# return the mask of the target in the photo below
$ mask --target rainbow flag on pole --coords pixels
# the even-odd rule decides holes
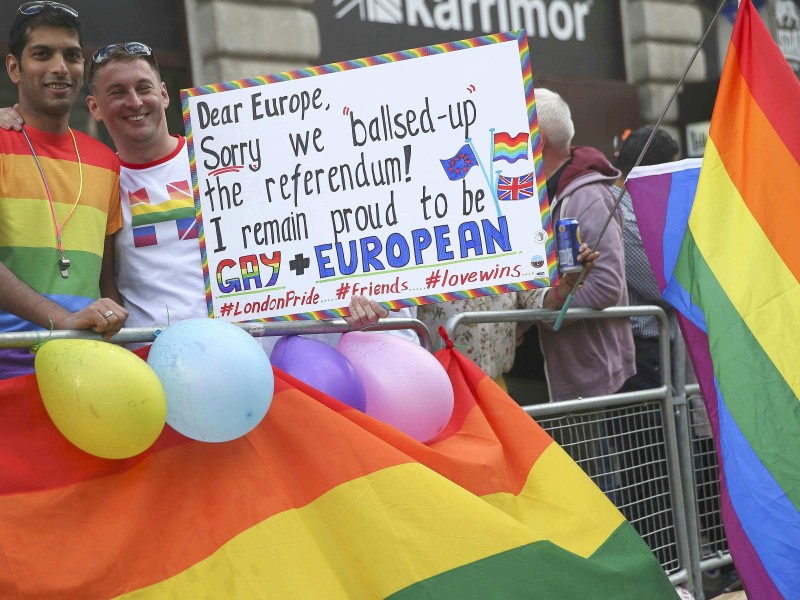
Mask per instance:
[[[800,316],[800,257],[796,241],[800,227],[800,84],[773,41],[750,0],[741,1],[721,80],[701,171],[689,161],[634,170],[627,180],[645,247],[666,299],[682,312],[684,336],[700,382],[715,436],[720,466],[723,518],[731,552],[749,599],[800,598]]]
[[[263,422],[245,438],[221,444],[194,442],[167,428],[153,447],[136,458],[114,461],[95,458],[70,445],[55,429],[38,397],[35,375],[0,381],[0,598],[211,598],[432,599],[543,598],[563,600],[592,598],[675,599],[675,593],[662,569],[639,535],[573,461],[472,362],[448,348],[438,355],[453,383],[457,402],[453,419],[437,441],[425,445],[277,371],[273,405]]]
[[[528,149],[528,140],[529,134],[525,132],[512,136],[505,132],[496,132],[493,138],[493,161],[502,160],[513,163],[519,160],[527,159]]]

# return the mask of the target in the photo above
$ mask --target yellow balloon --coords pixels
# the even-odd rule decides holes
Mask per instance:
[[[52,340],[45,343],[35,355],[35,369],[39,390],[47,411],[59,431],[73,444],[87,453],[103,458],[116,459],[128,458],[144,451],[152,445],[161,433],[166,421],[167,408],[165,395],[159,379],[146,362],[131,352],[110,343],[92,340]]]

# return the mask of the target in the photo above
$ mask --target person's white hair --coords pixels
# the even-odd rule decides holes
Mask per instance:
[[[534,93],[539,126],[542,133],[547,136],[548,144],[554,148],[568,153],[575,131],[569,106],[560,95],[546,88],[535,88]]]

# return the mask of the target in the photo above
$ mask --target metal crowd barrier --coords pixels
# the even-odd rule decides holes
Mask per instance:
[[[341,318],[322,321],[311,321],[242,323],[238,325],[254,337],[335,333],[345,333],[352,330],[350,325]],[[13,348],[27,348],[49,339],[90,339],[103,340],[102,335],[86,330],[56,330],[52,331],[36,331],[16,333],[0,333],[0,347]],[[429,329],[418,319],[389,317],[363,329],[365,331],[386,331],[409,329],[417,334],[421,346],[428,350],[432,349]],[[109,340],[114,343],[151,343],[165,327],[153,327],[151,328],[124,328]]]
[[[701,403],[689,403],[689,396],[699,397],[699,385],[685,385],[685,349],[680,339],[670,348],[668,318],[661,308],[654,306],[609,308],[605,310],[569,309],[565,319],[602,319],[651,315],[658,320],[661,385],[653,389],[543,404],[526,404],[523,399],[516,399],[523,407],[587,473],[638,531],[659,561],[674,585],[684,584],[692,590],[697,600],[704,600],[703,575],[732,563],[721,519],[718,468],[711,432],[703,424],[705,413]],[[457,328],[469,324],[511,322],[554,322],[559,312],[548,310],[512,310],[485,312],[468,312],[453,316],[444,324],[449,336],[454,339]],[[675,381],[671,381],[674,363]]]

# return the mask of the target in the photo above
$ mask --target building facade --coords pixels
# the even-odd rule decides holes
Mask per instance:
[[[182,132],[179,89],[262,75],[523,28],[528,32],[535,86],[549,87],[561,93],[572,107],[577,131],[575,143],[592,145],[611,155],[613,136],[627,128],[654,123],[664,110],[722,0],[137,0],[70,0],[85,24],[87,53],[112,41],[142,41],[154,47],[173,100],[169,112],[171,130]],[[664,116],[665,127],[680,139],[688,156],[700,152],[738,1],[726,0],[720,15],[687,72],[683,86]],[[800,0],[754,0],[792,67],[800,74]],[[78,107],[73,124],[108,141],[103,131]],[[5,78],[0,89],[0,100],[6,105],[14,102],[15,92]]]
[[[194,80],[202,82],[225,81],[313,64],[322,64],[522,28],[528,31],[535,85],[549,87],[560,92],[572,106],[577,129],[576,143],[594,145],[610,155],[615,133],[657,120],[714,13],[701,2],[686,0],[368,0],[185,0]],[[706,81],[718,65],[709,70],[708,50],[700,50],[685,80],[690,83]],[[677,102],[673,102],[665,117],[665,124],[677,131],[680,121]]]

